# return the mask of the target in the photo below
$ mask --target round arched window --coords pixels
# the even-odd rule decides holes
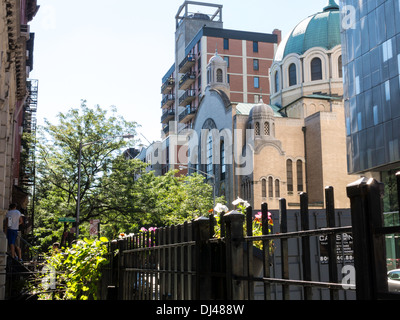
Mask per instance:
[[[217,69],[217,82],[222,83],[223,81],[223,73],[221,69]]]
[[[314,81],[318,80],[322,80],[322,63],[320,58],[316,57],[317,58],[312,59],[311,64],[311,80]]]
[[[297,84],[297,73],[296,66],[293,62],[289,67],[288,71],[289,75],[289,86],[293,86]]]

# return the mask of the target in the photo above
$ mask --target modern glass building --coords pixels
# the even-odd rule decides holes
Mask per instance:
[[[341,14],[342,59],[343,67],[344,95],[347,141],[348,173],[358,173],[378,179],[385,184],[384,209],[385,226],[399,225],[396,172],[400,171],[400,45],[400,0],[340,0]],[[399,234],[386,235],[387,270],[400,268],[400,238]]]
[[[396,180],[395,175],[400,169],[400,38],[400,2],[396,0],[340,0],[341,16],[342,58],[343,67],[344,96],[347,139],[348,169],[349,173],[359,173],[374,177],[385,183],[385,212],[398,211]]]

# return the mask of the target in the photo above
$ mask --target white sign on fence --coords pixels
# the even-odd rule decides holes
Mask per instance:
[[[94,220],[90,220],[90,233],[91,237],[93,235],[98,235],[98,228],[100,221],[99,219],[92,219]]]

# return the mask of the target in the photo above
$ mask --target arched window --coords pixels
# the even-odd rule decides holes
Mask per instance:
[[[275,73],[274,79],[275,83],[275,93],[279,92],[280,88],[279,83],[279,74],[277,70]]]
[[[207,172],[209,175],[213,175],[213,144],[212,133],[210,132],[208,136],[207,145]]]
[[[342,55],[340,55],[338,59],[338,70],[339,78],[342,78],[343,76],[342,61]]]
[[[217,69],[217,82],[222,83],[223,81],[223,73],[221,69]]]
[[[221,173],[221,180],[224,180],[225,178],[226,167],[225,160],[225,152],[224,141],[221,141],[220,148],[220,155]]]
[[[293,62],[289,67],[288,71],[289,75],[289,86],[293,86],[297,84],[297,75],[296,66]]]
[[[264,135],[269,136],[270,134],[270,124],[268,121],[264,123]]]
[[[265,198],[266,198],[267,194],[266,195],[266,190],[267,186],[266,185],[266,179],[262,179],[262,197]]]
[[[248,194],[247,199],[249,199],[250,201],[251,197],[251,183],[249,180],[247,183],[247,190]]]
[[[255,135],[259,136],[260,134],[260,124],[261,123],[257,122],[255,124]]]
[[[322,63],[320,58],[316,57],[311,62],[311,79],[312,81],[321,80],[322,78]]]
[[[268,179],[268,195],[271,199],[273,196],[273,179],[274,178],[270,177]]]
[[[275,196],[276,198],[280,198],[280,182],[279,180],[275,180]]]
[[[303,181],[303,162],[300,160],[298,160],[297,163],[297,189],[300,193],[301,192],[304,190]]]
[[[289,192],[293,192],[293,164],[292,160],[288,159],[286,164],[287,170],[287,191]]]

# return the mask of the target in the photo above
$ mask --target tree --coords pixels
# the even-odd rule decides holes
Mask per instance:
[[[39,127],[38,134],[37,157],[37,189],[36,218],[35,225],[40,227],[35,230],[43,237],[50,241],[54,238],[60,239],[62,231],[56,227],[59,217],[75,217],[78,189],[78,168],[79,146],[80,142],[85,143],[99,141],[82,149],[81,166],[82,170],[81,179],[81,187],[80,222],[84,223],[94,218],[98,218],[100,213],[97,209],[96,196],[101,188],[101,177],[111,168],[112,160],[121,149],[129,143],[119,138],[111,139],[107,138],[126,134],[135,135],[137,126],[136,122],[130,122],[117,115],[116,107],[111,107],[111,113],[97,105],[93,108],[88,108],[84,99],[79,109],[71,109],[66,113],[58,113],[58,124],[52,124],[46,120],[44,127]]]
[[[196,173],[190,176],[177,176],[178,170],[172,170],[161,176],[155,176],[153,172],[147,172],[145,168],[148,165],[136,160],[127,161],[122,157],[117,157],[114,162],[113,169],[109,175],[103,177],[103,184],[102,194],[98,195],[99,202],[103,204],[104,219],[115,227],[118,223],[118,229],[114,233],[125,232],[137,232],[141,227],[162,226],[180,223],[203,215],[207,215],[213,207],[213,193],[212,186],[206,182],[204,176]],[[224,202],[223,198],[218,198],[218,202]],[[106,237],[113,237],[110,233]]]

